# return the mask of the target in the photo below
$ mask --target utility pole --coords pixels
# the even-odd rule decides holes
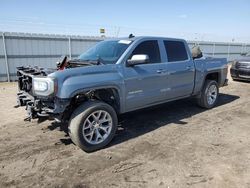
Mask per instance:
[[[69,54],[69,58],[70,60],[72,55],[71,52],[72,54],[71,49],[71,39],[69,35],[68,40],[68,46]]]
[[[7,52],[6,48],[5,37],[4,32],[2,33],[3,47],[5,59],[6,70],[7,78],[8,82],[10,82],[10,78],[9,69],[8,63]]]

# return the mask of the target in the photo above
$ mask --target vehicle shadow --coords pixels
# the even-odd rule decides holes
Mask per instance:
[[[171,123],[177,124],[181,126],[188,123],[182,119],[189,118],[193,116],[203,112],[207,110],[200,107],[196,105],[195,99],[184,99],[182,100],[174,101],[172,102],[142,110],[131,113],[124,114],[121,118],[122,122],[119,127],[117,133],[115,137],[112,141],[107,147],[110,147],[114,145],[119,144],[128,140],[142,135],[157,129],[163,126],[167,126]],[[233,95],[225,94],[221,93],[217,104],[214,108],[222,106],[240,98],[241,97]]]
[[[250,83],[250,80],[239,80],[235,79],[234,81],[233,79],[233,82],[237,82],[246,83]]]
[[[110,147],[121,143],[133,138],[138,137],[161,127],[169,125],[171,123],[177,124],[181,126],[187,124],[183,119],[188,118],[208,110],[198,107],[194,99],[183,99],[181,100],[175,101],[136,111],[124,114],[119,117],[119,122],[118,129],[114,138],[106,147]],[[68,134],[67,124],[63,124],[55,122],[52,122],[48,127],[49,130],[53,130],[58,129],[65,132],[65,138],[60,139],[60,142],[66,145],[71,144],[72,142]],[[235,100],[239,99],[239,96],[232,95],[226,94],[221,93],[217,104],[214,108],[227,104]]]

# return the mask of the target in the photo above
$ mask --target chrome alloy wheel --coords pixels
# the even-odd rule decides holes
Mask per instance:
[[[215,85],[210,85],[209,89],[208,87],[207,96],[207,101],[209,105],[213,105],[217,98],[218,93],[217,88]]]
[[[84,120],[83,127],[82,131],[84,139],[89,143],[95,145],[101,143],[109,136],[112,129],[113,123],[111,115],[107,112],[103,110],[98,110],[93,112]]]

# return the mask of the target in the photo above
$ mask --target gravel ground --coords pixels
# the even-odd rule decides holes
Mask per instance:
[[[38,122],[34,120],[31,122],[23,121],[27,114],[23,108],[13,108],[16,104],[16,83],[0,83],[0,187],[171,187],[233,187],[250,187],[250,83],[229,81],[229,86],[222,88],[218,104],[214,109],[206,110],[197,107],[192,100],[182,100],[124,115],[121,119],[120,126],[114,139],[107,148],[93,153],[85,153],[73,144],[65,132],[65,126],[51,121]]]

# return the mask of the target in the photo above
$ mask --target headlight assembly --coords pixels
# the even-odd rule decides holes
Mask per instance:
[[[35,77],[33,80],[33,90],[34,94],[43,96],[47,96],[53,94],[55,91],[55,79],[51,78],[45,78]]]

